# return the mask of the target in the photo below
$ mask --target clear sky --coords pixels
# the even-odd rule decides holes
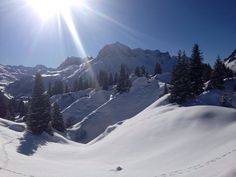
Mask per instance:
[[[59,21],[57,16],[51,16],[48,20],[43,20],[31,5],[29,5],[29,0],[0,0],[0,64],[7,64],[33,66],[37,64],[42,64],[53,67],[57,66],[68,56],[78,56],[83,55],[80,44],[82,44],[84,51],[87,55],[95,57],[99,51],[104,45],[118,41],[132,47],[130,48],[158,49],[162,51],[169,51],[171,55],[175,55],[179,49],[185,50],[189,56],[194,43],[198,43],[203,53],[205,62],[213,62],[218,54],[223,58],[227,57],[236,47],[236,0],[76,0],[83,1],[87,8],[81,7],[71,7],[71,17],[69,20],[61,17]]]

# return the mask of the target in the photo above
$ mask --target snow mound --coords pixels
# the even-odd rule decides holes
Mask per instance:
[[[198,106],[180,107],[176,105],[166,104],[169,95],[165,95],[137,115],[130,119],[124,121],[104,137],[95,142],[87,144],[78,144],[68,141],[66,143],[56,140],[51,140],[51,136],[44,134],[38,137],[27,136],[22,133],[12,131],[0,125],[0,175],[5,177],[22,176],[34,176],[41,177],[64,176],[77,177],[79,172],[80,176],[91,177],[109,177],[113,176],[132,177],[167,177],[171,176],[188,177],[197,177],[201,176],[208,177],[234,177],[236,170],[236,141],[235,137],[236,131],[236,110],[234,109],[215,106]],[[33,155],[29,150],[34,150]],[[24,137],[26,141],[21,141]]]
[[[170,176],[191,177],[197,177],[201,176],[208,177],[231,177],[235,176],[236,169],[235,165],[236,161],[236,110],[234,109],[215,106],[197,106],[181,107],[167,103],[168,95],[165,95],[137,115],[130,119],[124,121],[113,130],[112,125],[108,130],[107,135],[88,144],[83,145],[74,143],[66,140],[64,143],[63,137],[57,134],[53,137],[46,134],[37,137],[27,134],[12,131],[0,125],[0,175],[5,177],[22,176],[53,177],[51,176],[66,176],[75,177],[79,175],[87,177],[109,177],[113,176],[132,177],[166,177]],[[8,121],[4,124],[9,124]]]
[[[0,118],[0,125],[6,127],[7,127],[12,130],[19,132],[24,132],[26,128],[25,124],[21,123],[18,123],[10,121]]]

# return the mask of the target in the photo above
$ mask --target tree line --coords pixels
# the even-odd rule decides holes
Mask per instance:
[[[233,71],[227,68],[224,64],[219,57],[217,59],[212,69],[209,64],[204,64],[202,54],[199,48],[198,44],[194,44],[192,51],[191,58],[189,59],[186,57],[185,52],[179,51],[177,59],[177,63],[173,69],[172,74],[172,79],[170,85],[170,102],[182,103],[187,100],[195,97],[201,94],[204,90],[204,87],[206,90],[213,89],[224,89],[224,79],[233,77]]]

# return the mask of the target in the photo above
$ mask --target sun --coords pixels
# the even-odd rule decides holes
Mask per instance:
[[[47,20],[54,16],[63,14],[64,13],[70,9],[70,8],[75,1],[69,0],[28,0],[28,1],[30,5],[36,13],[40,16],[43,21]]]

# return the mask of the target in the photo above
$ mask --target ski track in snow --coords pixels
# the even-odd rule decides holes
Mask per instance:
[[[215,158],[210,160],[203,163],[198,164],[193,166],[191,166],[185,169],[181,169],[172,171],[166,173],[162,173],[162,174],[158,176],[163,177],[167,177],[176,176],[185,175],[189,173],[193,173],[193,172],[201,169],[208,166],[221,160],[236,152],[236,149],[234,149],[230,151],[219,156]],[[155,177],[157,177],[156,175]]]
[[[88,119],[88,117],[94,114],[100,109],[106,105],[110,102],[115,98],[117,98],[115,97],[119,94],[117,93],[116,95],[112,95],[111,93],[109,100],[104,103],[98,107],[93,111],[83,118],[81,122],[79,122],[79,125],[82,121],[83,122]],[[75,125],[77,125],[76,123]]]
[[[95,93],[95,90],[91,90],[93,91],[90,91],[88,96],[85,96],[78,99],[72,103],[67,107],[60,112],[63,113],[66,111],[75,104],[79,102],[81,99],[88,98],[90,99]],[[56,102],[61,98],[59,98],[54,102]]]
[[[9,157],[6,149],[7,145],[11,144],[14,141],[18,139],[19,138],[13,138],[10,136],[0,131],[1,134],[6,137],[10,138],[12,139],[2,144],[1,147],[2,153],[4,157],[3,164],[4,165],[0,166],[0,170],[15,174],[21,176],[31,177],[35,177],[36,176],[28,175],[14,171],[7,168],[8,166],[9,161]]]

